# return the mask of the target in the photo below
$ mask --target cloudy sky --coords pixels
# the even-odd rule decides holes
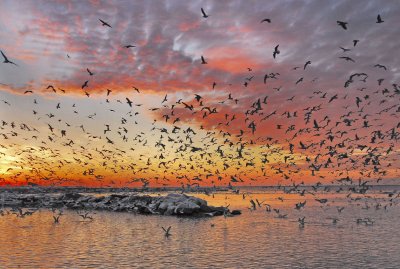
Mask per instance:
[[[350,175],[341,168],[349,170],[353,179],[393,179],[399,176],[397,164],[388,165],[398,159],[397,133],[399,96],[396,84],[399,80],[400,21],[398,1],[50,1],[5,1],[0,2],[0,49],[12,63],[0,63],[0,111],[2,142],[0,165],[3,183],[19,184],[28,182],[52,184],[133,185],[148,182],[153,185],[210,184],[264,184],[329,181]],[[379,168],[367,159],[380,158]],[[278,44],[280,53],[273,58],[274,49]],[[348,22],[344,30],[336,21]],[[203,19],[201,8],[210,16]],[[377,23],[378,13],[384,22]],[[201,100],[195,100],[195,94],[201,95]],[[100,19],[112,26],[103,26]],[[208,64],[201,64],[202,55]],[[381,151],[374,150],[376,142]],[[260,22],[268,18],[271,22]]]

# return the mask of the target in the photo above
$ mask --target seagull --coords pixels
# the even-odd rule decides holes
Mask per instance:
[[[271,20],[268,18],[261,20],[260,24],[261,23],[266,22],[271,23]]]
[[[207,64],[206,60],[205,59],[202,55],[201,57],[201,64]]]
[[[386,66],[379,64],[375,64],[374,67],[383,68],[385,70],[387,70]]]
[[[28,90],[23,93],[25,94],[30,93],[34,93],[33,92],[32,90]]]
[[[359,41],[360,40],[353,40],[353,46],[355,47]]]
[[[343,28],[345,30],[347,30],[347,24],[349,23],[341,21],[337,21],[337,24]]]
[[[273,57],[275,59],[277,54],[280,54],[280,52],[278,48],[279,46],[279,44],[274,48]]]
[[[207,18],[210,16],[206,14],[203,8],[201,8],[201,13],[202,11],[203,18]]]
[[[128,48],[132,48],[137,46],[131,45],[126,45],[123,47]]]
[[[132,106],[132,101],[128,98],[127,99],[126,97],[127,103],[131,108]]]
[[[19,66],[13,62],[9,60],[3,52],[4,51],[0,51],[4,59],[3,63],[8,63],[13,64],[17,66]]]
[[[340,57],[338,58],[343,59],[347,61],[355,62],[355,60],[349,57]]]
[[[86,69],[90,76],[93,76],[95,74],[93,73],[87,68],[88,69]]]
[[[102,26],[106,26],[112,28],[111,25],[104,21],[100,19],[99,20],[102,24]]]
[[[85,81],[83,85],[80,87],[83,89],[86,87],[88,87],[88,82],[90,81],[86,80],[88,81]]]
[[[166,230],[163,226],[162,229],[163,229],[165,233],[165,237],[169,237],[171,234],[170,235],[171,226],[169,226]]]
[[[308,65],[311,64],[311,61],[307,61],[304,66],[303,70],[305,70]]]
[[[382,20],[380,15],[378,14],[376,23],[382,23],[385,21]]]

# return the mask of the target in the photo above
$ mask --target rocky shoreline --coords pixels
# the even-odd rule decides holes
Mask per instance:
[[[167,215],[182,216],[190,216],[209,217],[225,215],[226,216],[241,215],[239,210],[230,210],[225,207],[221,207],[209,206],[205,200],[184,194],[173,193],[163,196],[155,196],[131,194],[124,194],[120,193],[116,194],[103,195],[81,194],[76,192],[56,193],[46,193],[24,194],[12,192],[4,192],[0,194],[0,202],[2,207],[23,208],[45,208],[52,209],[61,208],[75,210],[99,210],[119,212],[133,212],[141,214]]]

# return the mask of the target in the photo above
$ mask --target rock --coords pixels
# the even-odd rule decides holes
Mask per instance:
[[[241,215],[241,211],[239,210],[232,210],[230,213],[233,215]]]
[[[26,194],[22,193],[2,192],[2,198],[5,207],[13,207],[17,206],[24,207],[47,208],[56,208],[65,207],[69,209],[82,210],[97,210],[135,212],[142,214],[156,214],[165,215],[188,216],[206,216],[210,217],[223,215],[226,210],[226,207],[220,207],[208,206],[206,201],[202,199],[184,194],[172,193],[165,196],[154,196],[126,194],[115,194],[100,196],[70,192],[58,195],[51,193],[44,193]],[[233,210],[229,215],[238,215],[242,213],[238,210]]]

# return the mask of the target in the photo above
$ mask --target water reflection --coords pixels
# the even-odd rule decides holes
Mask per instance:
[[[349,203],[349,198],[340,194],[323,194],[330,201],[326,204],[319,204],[312,195],[303,196],[288,194],[259,192],[243,199],[242,194],[220,193],[213,197],[203,194],[197,194],[214,205],[229,205],[233,209],[243,209],[243,214],[237,217],[195,218],[180,218],[164,216],[146,216],[129,213],[96,212],[93,221],[84,220],[72,211],[65,211],[58,224],[54,224],[52,211],[41,210],[30,216],[19,218],[11,214],[0,217],[0,264],[2,268],[178,268],[364,268],[396,268],[400,263],[400,256],[398,250],[398,241],[400,237],[399,210],[397,206],[390,207],[387,211],[382,208],[377,209],[373,206],[378,202],[384,203],[386,195],[376,192],[368,201],[361,199]],[[286,219],[277,218],[275,211],[266,212],[265,207],[266,203],[288,215]],[[263,206],[254,211],[249,210],[249,199],[257,199],[264,202]],[[356,223],[356,218],[368,218],[376,222],[371,226]],[[295,203],[307,201],[305,209],[295,210]],[[165,237],[162,227],[172,226],[170,237]],[[305,217],[305,225],[302,229],[296,220],[300,217]],[[338,218],[337,224],[333,223],[332,218]],[[341,213],[337,208],[345,205]],[[366,210],[366,201],[370,206]]]

